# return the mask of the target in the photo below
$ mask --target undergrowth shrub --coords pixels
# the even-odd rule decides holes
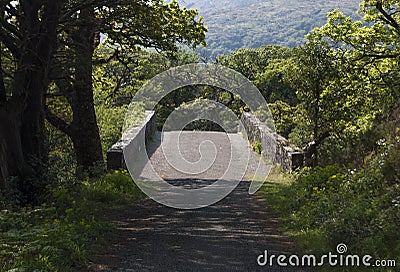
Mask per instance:
[[[335,165],[312,168],[305,168],[295,175],[293,182],[289,184],[265,185],[263,190],[268,193],[267,202],[276,208],[287,223],[288,231],[295,235],[306,252],[318,255],[334,252],[338,243],[345,243],[349,249],[348,254],[370,255],[378,259],[396,260],[398,266],[400,262],[400,184],[398,159],[400,152],[400,139],[398,136],[395,141],[381,141],[376,151],[368,157],[368,160],[361,169],[349,169]],[[343,268],[336,271],[348,271]],[[369,271],[383,271],[372,269]],[[388,269],[384,271],[397,271]]]
[[[60,184],[50,190],[48,202],[40,206],[19,208],[15,206],[1,207],[0,212],[0,271],[81,271],[86,268],[93,244],[100,243],[113,226],[105,218],[104,211],[108,209],[117,208],[141,198],[142,194],[126,171],[117,171],[95,180],[89,180],[71,185]]]
[[[323,248],[314,250],[334,249],[338,243],[346,243],[353,254],[367,254],[379,258],[397,259],[399,263],[400,249],[400,205],[399,201],[400,189],[400,184],[390,184],[385,180],[382,171],[373,167],[357,171],[351,170],[345,170],[337,166],[329,166],[324,168],[304,169],[297,181],[288,188],[292,196],[291,201],[292,215],[291,213],[292,228],[311,235],[305,235],[304,240],[315,239],[315,233],[327,245]]]

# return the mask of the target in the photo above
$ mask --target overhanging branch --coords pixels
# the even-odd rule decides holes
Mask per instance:
[[[13,25],[8,22],[4,18],[0,18],[0,26],[4,27],[6,30],[16,37],[19,37],[17,38],[22,39],[22,35],[18,29]]]
[[[3,29],[0,24],[0,39],[3,43],[9,50],[16,59],[19,59],[21,55],[21,50],[18,48],[16,39],[14,38]]]
[[[103,6],[111,2],[108,0],[95,0],[91,1],[82,1],[81,3],[74,6],[69,9],[64,13],[62,14],[60,18],[60,22],[64,22],[68,20],[72,15],[81,10],[90,7],[96,7]]]
[[[49,123],[64,133],[68,135],[70,135],[71,131],[70,126],[67,122],[62,119],[55,114],[46,106],[45,109],[45,116]]]
[[[378,2],[376,5],[377,10],[384,16],[384,21],[386,22],[394,28],[399,34],[400,32],[400,27],[397,21],[393,18],[391,14],[387,13],[383,7],[382,2]]]

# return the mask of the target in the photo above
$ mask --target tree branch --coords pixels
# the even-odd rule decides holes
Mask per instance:
[[[331,132],[325,132],[321,134],[320,134],[315,141],[315,144],[318,146],[327,138],[331,136]]]
[[[22,39],[22,35],[16,27],[5,20],[4,18],[0,18],[1,21],[0,24],[2,26],[9,32],[16,37],[19,37],[17,38]]]
[[[67,123],[67,122],[60,118],[52,112],[51,111],[46,105],[45,107],[45,116],[49,123],[64,133],[68,135],[70,135],[71,131],[70,124]]]
[[[115,49],[113,54],[109,56],[109,57],[105,59],[103,58],[95,59],[93,62],[94,66],[95,65],[107,64],[114,59],[117,59],[118,53],[119,55],[119,50],[117,49]]]
[[[394,28],[399,34],[400,32],[400,27],[397,21],[389,14],[385,11],[383,7],[382,2],[378,2],[376,5],[377,10],[383,15],[386,22]]]
[[[63,14],[62,14],[60,18],[60,22],[65,22],[75,13],[83,9],[94,6],[97,7],[104,5],[105,5],[110,2],[108,1],[110,0],[101,0],[103,1],[98,0],[95,0],[91,1],[82,1],[81,3],[74,6],[69,9]]]
[[[52,59],[51,68],[51,72],[49,76],[49,79],[55,83],[59,90],[68,101],[71,105],[73,97],[74,89],[74,88],[71,83],[71,79],[69,76],[67,71],[65,71],[69,69],[64,70],[66,66],[55,58]]]
[[[9,4],[7,4],[4,9],[5,9],[5,11],[9,14],[13,16],[21,16],[20,12],[11,5]]]
[[[19,59],[21,55],[21,50],[18,48],[16,39],[11,36],[5,32],[5,30],[0,26],[0,39],[3,43],[6,46],[16,59]]]

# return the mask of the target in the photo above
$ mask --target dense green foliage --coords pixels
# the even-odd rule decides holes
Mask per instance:
[[[112,225],[106,217],[105,212],[128,204],[132,204],[143,196],[127,172],[116,171],[101,178],[80,183],[60,183],[47,194],[47,203],[37,207],[17,209],[12,206],[3,206],[0,215],[0,270],[5,271],[16,269],[23,271],[81,271],[86,269],[93,249],[93,245],[101,243],[105,241],[108,233],[112,230]]]
[[[307,122],[296,123],[288,137],[293,141],[301,131],[312,144],[314,156],[318,147],[319,159],[316,167],[303,169],[291,177],[292,182],[278,183],[270,183],[264,187],[267,203],[275,208],[285,220],[287,230],[295,236],[307,252],[318,254],[325,254],[335,249],[338,243],[346,243],[351,254],[372,255],[376,259],[396,260],[398,266],[400,253],[400,241],[398,237],[400,230],[400,212],[399,197],[400,193],[399,156],[400,152],[399,91],[399,32],[399,1],[362,1],[361,10],[364,20],[355,21],[338,11],[330,12],[327,24],[312,31],[307,37],[307,43],[293,50],[293,63],[286,72],[287,80],[296,91],[300,104],[295,107],[301,110],[300,115]],[[382,268],[372,268],[371,271],[382,271]],[[396,268],[388,268],[384,271],[397,271]],[[337,271],[348,271],[339,267]],[[337,270],[327,267],[326,271]]]
[[[229,55],[222,55],[217,58],[217,63],[239,72],[254,83],[261,92],[267,101],[272,103],[278,100],[281,100],[292,105],[296,104],[297,100],[295,92],[283,77],[288,65],[291,65],[292,52],[289,48],[275,45],[270,45],[254,49],[240,49]]]
[[[376,260],[396,260],[397,265],[400,261],[400,241],[398,235],[400,227],[399,182],[393,182],[391,171],[387,171],[383,165],[390,164],[389,168],[397,167],[390,158],[399,156],[399,138],[392,144],[383,144],[381,149],[374,155],[369,163],[362,169],[345,169],[336,165],[304,169],[295,177],[293,182],[277,183],[283,177],[278,177],[275,182],[264,185],[263,191],[266,195],[266,203],[277,211],[283,220],[286,229],[299,243],[303,251],[319,256],[334,251],[339,243],[344,243],[348,246],[350,254],[371,255]],[[337,268],[327,267],[326,271],[358,271],[353,268]],[[384,271],[398,271],[393,268],[388,268]],[[382,271],[381,268],[370,271]]]

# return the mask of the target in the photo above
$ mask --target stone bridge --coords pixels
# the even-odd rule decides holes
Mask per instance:
[[[183,165],[174,168],[174,157],[168,163],[163,145],[164,139],[169,136],[176,137],[178,132],[167,132],[163,134],[155,131],[154,113],[148,112],[146,121],[139,127],[133,128],[115,145],[108,152],[108,168],[113,169],[126,168],[121,150],[128,147],[141,153],[142,139],[147,138],[147,148],[151,163],[158,175],[173,185],[189,189],[197,189],[211,184],[222,175],[232,159],[237,163],[248,163],[244,177],[236,177],[242,180],[232,192],[220,201],[201,209],[175,209],[160,204],[148,197],[121,212],[112,214],[112,219],[118,227],[113,239],[105,252],[99,254],[92,263],[93,271],[99,272],[118,271],[215,271],[223,272],[240,271],[309,271],[304,268],[285,268],[277,266],[262,267],[258,265],[259,256],[268,250],[268,254],[277,256],[281,254],[289,255],[297,254],[295,244],[279,229],[278,220],[270,208],[266,207],[263,193],[248,195],[249,184],[247,180],[252,177],[260,159],[256,153],[251,151],[251,144],[243,138],[243,132],[247,131],[250,141],[261,143],[264,149],[271,140],[269,137],[280,137],[271,133],[251,115],[243,114],[242,121],[244,127],[240,133],[200,132],[186,131],[181,133],[178,147],[183,158],[189,162],[202,162],[201,153],[207,158],[216,153],[215,159],[206,171],[196,171],[196,167],[202,168],[207,165],[195,164],[190,174],[177,170]],[[276,162],[282,163],[284,168],[289,169],[295,167],[299,154],[292,152],[283,139],[278,138]],[[240,156],[231,157],[232,148]],[[251,155],[248,160],[243,160],[245,152]]]
[[[155,114],[151,111],[146,111],[146,118],[141,126],[135,127],[131,129],[111,148],[107,152],[107,166],[109,170],[126,169],[123,153],[123,149],[129,145],[135,148],[139,148],[141,137],[145,137],[149,156],[152,166],[163,179],[177,180],[190,179],[206,179],[215,180],[222,176],[229,163],[231,151],[231,145],[230,140],[235,142],[231,144],[237,148],[241,154],[249,151],[252,145],[256,144],[261,145],[261,155],[265,154],[272,142],[276,143],[276,154],[274,159],[274,163],[281,166],[285,171],[291,171],[303,165],[304,157],[303,152],[295,152],[286,139],[279,135],[270,131],[268,127],[258,120],[255,116],[250,113],[244,112],[241,118],[241,123],[245,126],[240,128],[237,134],[221,132],[187,131],[180,133],[179,144],[179,149],[184,159],[192,163],[199,161],[200,157],[199,147],[202,142],[209,141],[215,145],[205,145],[205,153],[212,153],[211,149],[217,148],[215,161],[207,170],[197,175],[193,175],[181,172],[172,167],[165,156],[161,143],[163,137],[175,137],[171,135],[178,132],[156,132],[156,125]],[[254,152],[250,152],[249,162],[245,177],[246,178],[250,177],[254,172],[255,165],[258,160]],[[248,138],[249,142],[244,139]]]

